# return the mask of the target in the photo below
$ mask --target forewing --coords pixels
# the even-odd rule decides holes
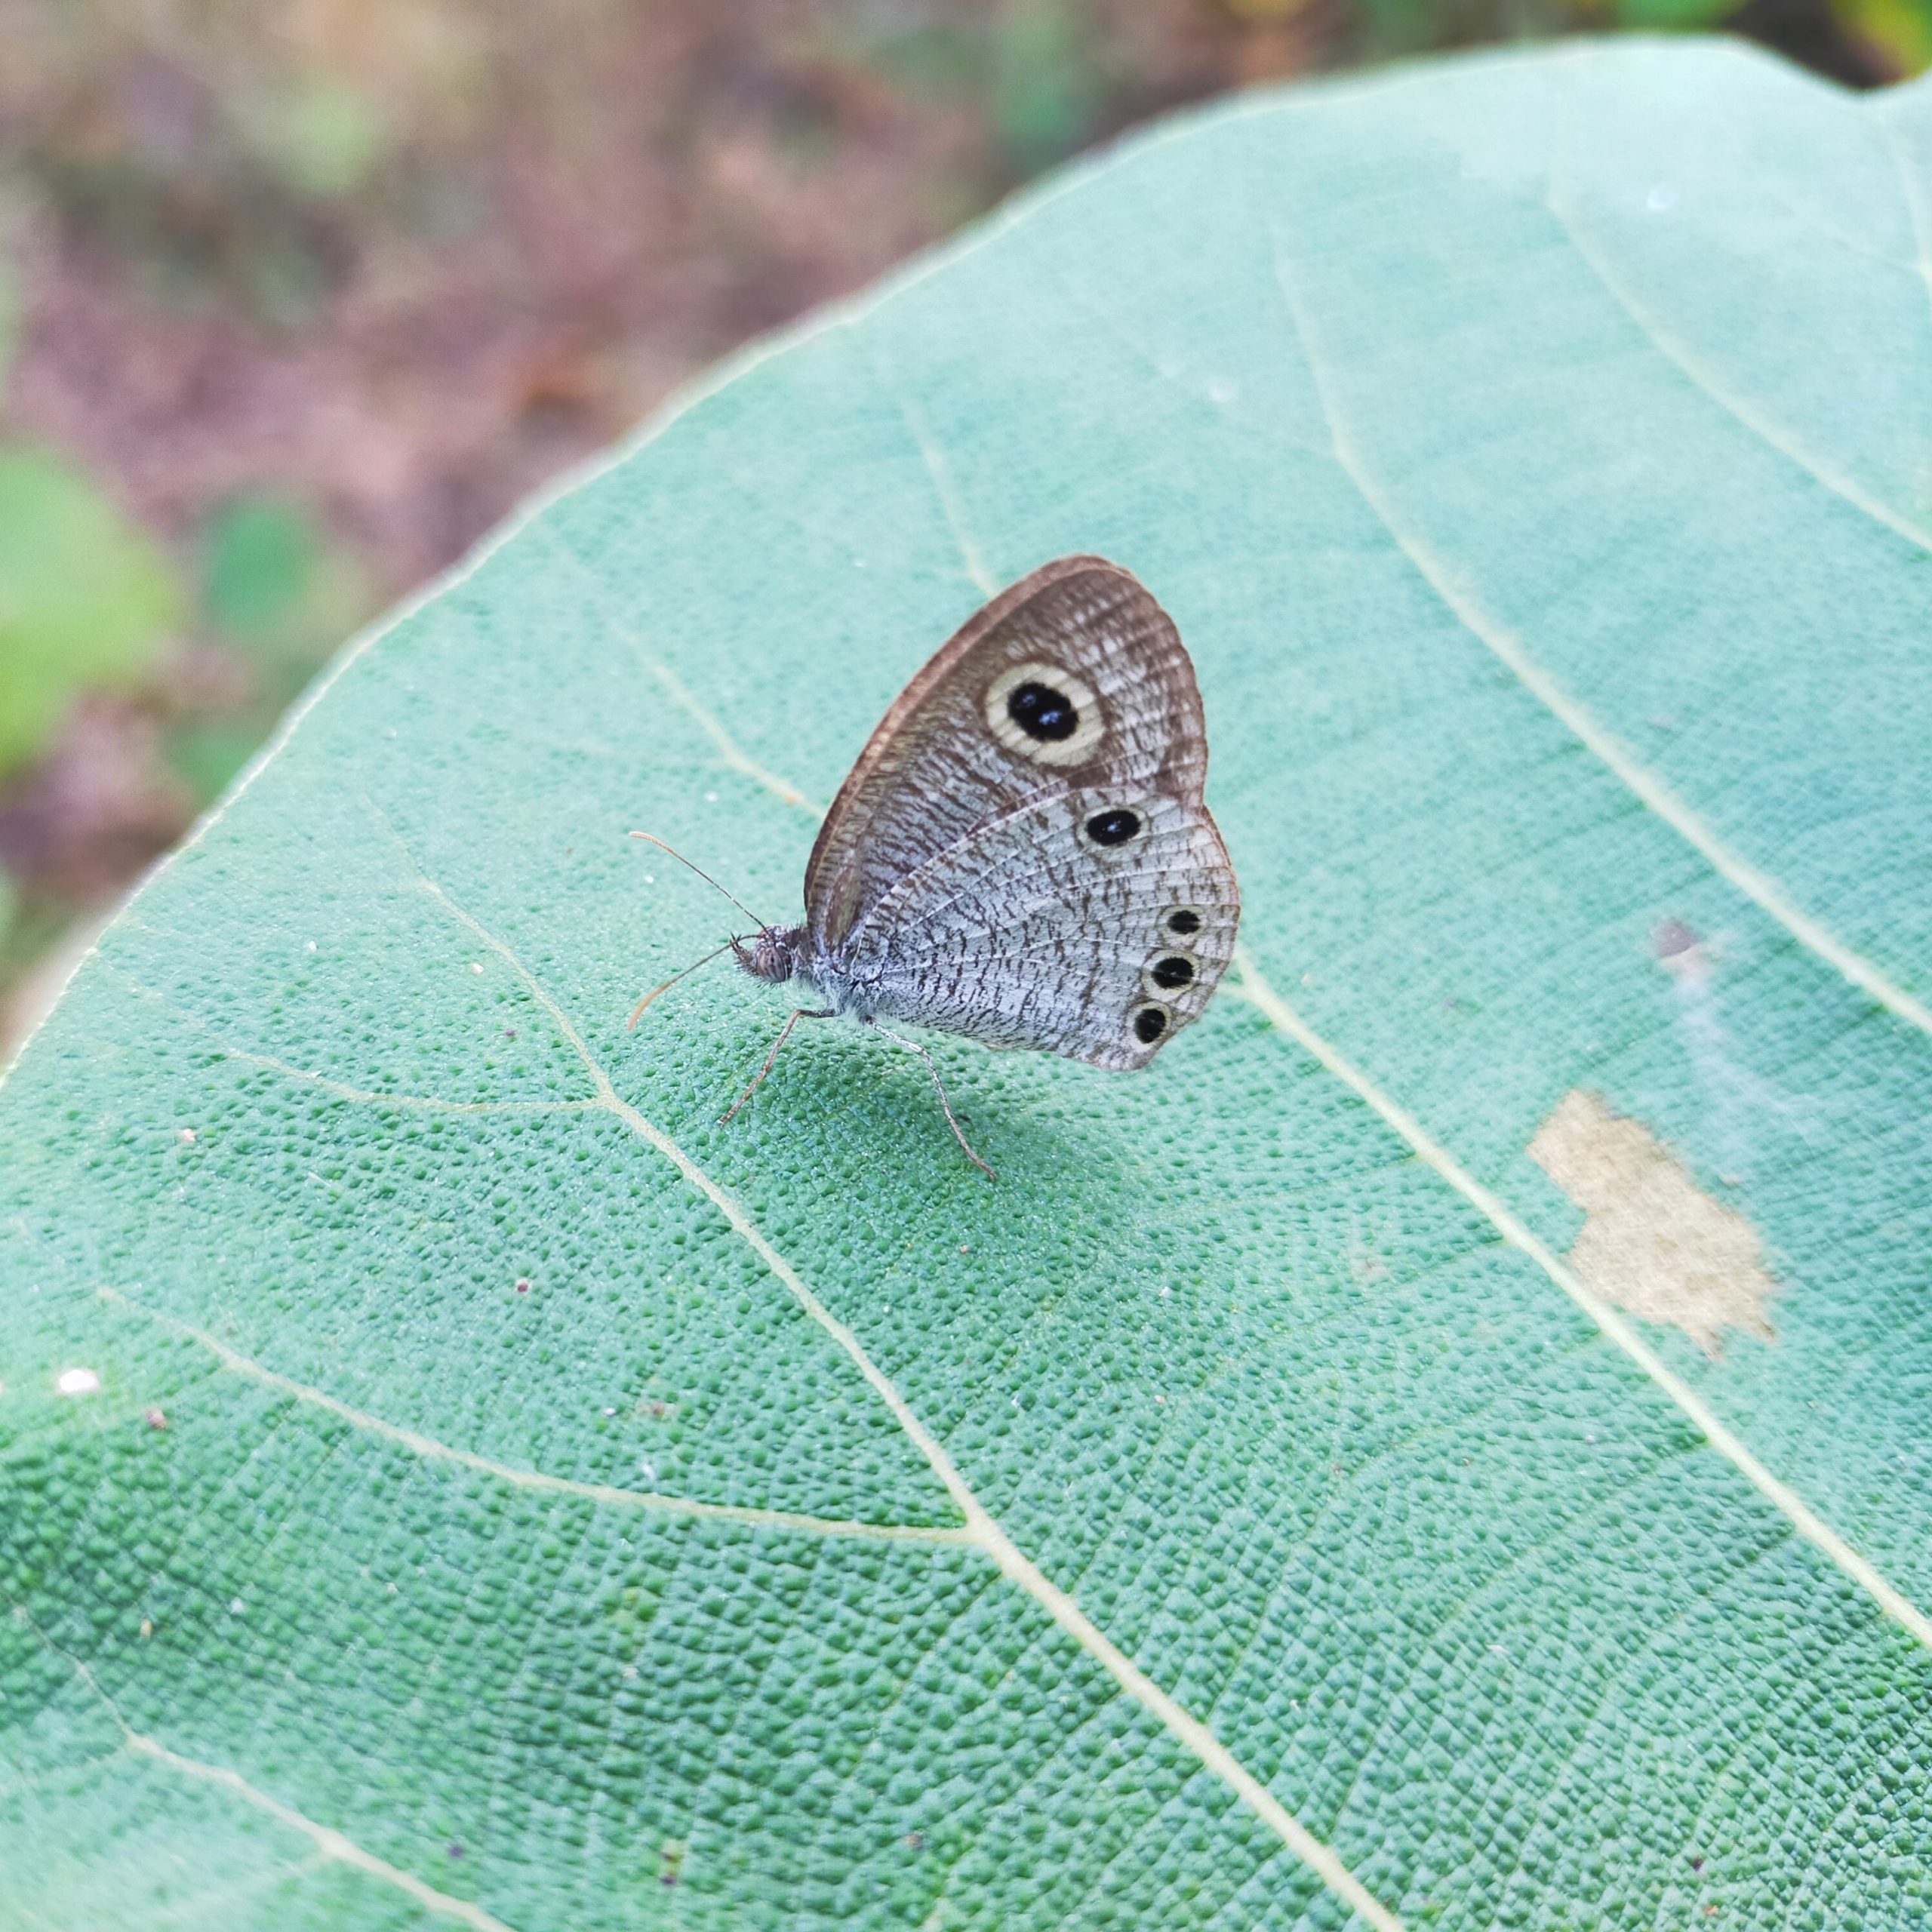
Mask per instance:
[[[1117,1071],[1138,1068],[1204,1009],[1232,952],[1240,907],[1235,876],[1213,821],[1201,804],[1117,782],[1067,791],[1004,815],[947,850],[897,885],[855,934],[846,965],[874,1011],[1004,1047],[1044,1049]],[[1089,827],[1115,834],[1129,817],[1138,829],[1117,844],[1101,842]]]
[[[949,640],[911,681],[873,734],[832,806],[806,869],[807,921],[818,950],[837,957],[876,919],[881,903],[903,881],[994,823],[1095,784],[1124,785],[1198,808],[1207,764],[1204,725],[1192,669],[1171,620],[1133,574],[1099,558],[1077,556],[1045,565],[989,602]]]

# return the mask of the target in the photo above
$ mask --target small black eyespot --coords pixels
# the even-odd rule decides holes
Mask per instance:
[[[1159,1039],[1167,1029],[1169,1017],[1164,1009],[1151,1004],[1142,1007],[1134,1016],[1133,1030],[1141,1043],[1151,1044]]]
[[[1141,829],[1142,821],[1138,814],[1126,808],[1115,808],[1092,815],[1086,822],[1085,829],[1088,838],[1098,844],[1107,847],[1119,846],[1134,838]]]
[[[1201,924],[1200,915],[1191,909],[1182,909],[1171,914],[1166,923],[1169,931],[1180,936],[1189,936],[1198,931]]]
[[[1072,700],[1063,692],[1035,681],[1020,684],[1009,694],[1005,703],[1009,718],[1024,732],[1035,740],[1057,742],[1072,738],[1079,724],[1079,713]]]
[[[1151,967],[1151,977],[1157,986],[1170,989],[1186,986],[1194,980],[1195,971],[1193,963],[1186,957],[1177,954],[1159,957]]]

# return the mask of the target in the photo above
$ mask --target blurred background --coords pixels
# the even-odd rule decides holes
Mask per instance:
[[[745,339],[869,279],[1058,162],[1163,110],[1251,85],[1454,47],[1581,31],[1727,29],[1855,87],[1885,84],[1932,61],[1932,0],[0,0],[0,1054],[29,1024],[119,894],[223,787],[334,648],[358,625],[454,558],[546,478],[632,426],[676,385]]]

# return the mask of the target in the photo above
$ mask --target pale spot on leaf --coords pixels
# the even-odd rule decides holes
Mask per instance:
[[[1529,1143],[1528,1153],[1586,1214],[1586,1223],[1567,1259],[1585,1285],[1605,1300],[1644,1320],[1677,1326],[1714,1358],[1719,1352],[1718,1334],[1727,1325],[1766,1340],[1774,1334],[1764,1309],[1777,1286],[1762,1265],[1762,1243],[1743,1216],[1703,1192],[1681,1161],[1640,1123],[1614,1113],[1599,1094],[1580,1089],[1567,1094]]]
[[[75,1367],[61,1371],[56,1380],[55,1386],[57,1392],[65,1396],[78,1397],[98,1392],[101,1386],[100,1375],[91,1368]]]

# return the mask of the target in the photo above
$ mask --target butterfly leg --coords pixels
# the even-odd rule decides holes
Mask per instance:
[[[946,1120],[967,1158],[995,1182],[998,1179],[993,1170],[974,1152],[961,1131],[951,1108],[946,1091],[937,1066],[928,1050],[917,1042],[891,1031],[873,1018],[867,1021],[888,1038],[918,1055],[925,1063],[933,1078]]]
[[[802,1018],[829,1018],[836,1017],[835,1009],[795,1009],[790,1014],[758,1073],[721,1119],[720,1124],[728,1123],[746,1104],[770,1072],[778,1054],[798,1020]]]

